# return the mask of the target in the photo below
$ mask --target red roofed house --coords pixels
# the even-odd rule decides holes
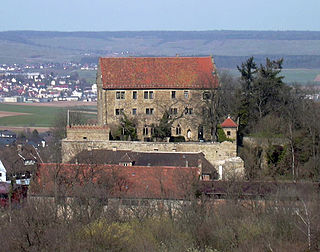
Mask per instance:
[[[238,124],[236,124],[228,115],[228,117],[221,125],[222,129],[224,130],[225,134],[228,138],[236,140],[237,138],[237,132]]]
[[[48,163],[44,164],[40,164],[38,170],[37,175],[34,179],[30,189],[30,196],[43,196],[52,197],[56,195],[64,197],[74,197],[79,194],[79,190],[84,190],[90,198],[89,191],[93,194],[91,197],[98,197],[99,195],[104,198],[122,198],[126,199],[130,198],[141,199],[184,199],[188,197],[193,190],[199,180],[200,168],[196,167],[179,167],[155,166],[151,167],[147,166],[100,165],[88,164],[61,164]]]
[[[150,141],[154,130],[152,125],[158,124],[166,111],[170,114],[170,118],[174,121],[172,126],[171,133],[172,136],[184,136],[186,141],[196,141],[200,139],[211,139],[210,130],[203,127],[202,114],[205,101],[209,97],[208,92],[213,90],[218,87],[218,79],[215,66],[212,57],[160,57],[156,58],[136,57],[130,57],[128,58],[100,58],[97,76],[98,98],[98,121],[100,125],[108,125],[111,129],[118,126],[120,118],[124,114],[129,118],[137,120],[137,134],[139,140]]]

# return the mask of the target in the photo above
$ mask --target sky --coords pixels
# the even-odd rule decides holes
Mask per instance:
[[[299,30],[320,31],[320,0],[218,0],[26,0],[7,0],[0,3],[0,31],[19,30],[62,31],[130,31],[153,30],[279,30]]]

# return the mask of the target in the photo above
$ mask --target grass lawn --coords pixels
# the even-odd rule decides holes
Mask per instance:
[[[5,117],[0,117],[0,126],[9,126],[30,127],[51,127],[58,113],[63,111],[65,108],[58,107],[36,106],[29,106],[9,104],[0,104],[0,111],[14,112],[23,113],[28,113],[28,115],[11,116]],[[90,107],[86,107],[82,110],[90,110]]]

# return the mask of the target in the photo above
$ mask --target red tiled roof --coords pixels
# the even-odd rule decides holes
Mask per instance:
[[[105,89],[207,89],[216,88],[218,85],[218,76],[213,74],[216,70],[211,57],[136,57],[122,58],[99,58],[99,64],[101,68],[103,87]]]
[[[183,167],[169,167],[161,166],[157,167],[137,166],[105,165],[71,164],[58,164],[48,163],[39,165],[38,173],[31,186],[31,194],[36,195],[43,195],[50,196],[54,195],[54,178],[56,178],[56,185],[62,187],[58,190],[65,192],[65,196],[72,196],[74,189],[79,189],[79,185],[84,186],[87,184],[92,186],[92,182],[97,185],[110,185],[101,188],[108,188],[104,193],[109,197],[140,198],[163,198],[180,199],[185,197],[190,192],[194,182],[197,181],[199,174],[199,168],[195,167],[181,168]]]
[[[236,128],[238,127],[238,123],[237,125],[229,116],[221,125],[222,128]]]

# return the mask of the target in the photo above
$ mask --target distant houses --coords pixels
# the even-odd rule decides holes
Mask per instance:
[[[19,145],[13,145],[0,148],[0,171],[1,175],[0,178],[0,182],[5,182],[9,183],[12,181],[17,184],[25,185],[29,185],[32,175],[36,172],[37,168],[37,164],[41,162],[41,159],[36,149],[31,145],[23,145],[17,144]]]

